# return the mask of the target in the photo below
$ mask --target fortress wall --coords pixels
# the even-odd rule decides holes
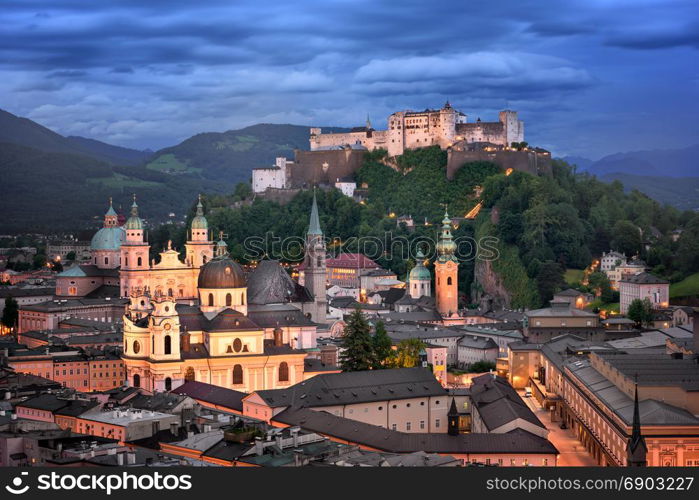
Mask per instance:
[[[311,150],[316,150],[320,148],[341,146],[360,143],[369,149],[373,149],[373,138],[368,136],[367,132],[348,132],[346,133],[337,133],[312,135],[310,139],[310,146]]]
[[[341,150],[306,151],[295,150],[295,163],[290,168],[290,187],[312,186],[314,183],[334,185],[337,178],[352,176],[362,166],[365,150],[356,150],[347,149]],[[323,166],[326,162],[328,166],[327,171],[323,172]]]
[[[478,161],[488,161],[497,164],[504,170],[511,168],[514,170],[528,173],[532,175],[551,175],[551,158],[550,154],[538,153],[531,151],[460,151],[451,149],[448,151],[447,170],[447,179],[453,179],[455,173],[466,163]]]
[[[477,122],[473,123],[469,123],[457,124],[456,129],[456,135],[459,140],[464,140],[469,143],[476,142],[488,142],[500,145],[508,145],[505,128],[503,122]]]

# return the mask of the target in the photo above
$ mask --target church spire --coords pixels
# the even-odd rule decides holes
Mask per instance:
[[[448,435],[453,436],[459,435],[459,414],[456,405],[454,397],[452,397],[450,408],[447,415],[448,419]]]
[[[136,200],[136,194],[133,194],[133,202],[131,208],[131,214],[129,218],[126,223],[125,228],[128,230],[143,230],[143,225],[142,221],[139,216],[138,207]]]
[[[372,125],[371,123],[369,114],[367,114],[366,122],[366,126],[367,130],[372,129]]]
[[[310,218],[309,228],[307,234],[310,235],[321,235],[323,234],[320,226],[315,189],[313,195],[313,200]]]
[[[644,439],[641,433],[641,426],[638,393],[638,385],[636,382],[635,386],[634,405],[634,409],[632,427],[632,433],[627,445],[627,466],[645,466],[647,463],[646,454],[647,456],[647,447]]]

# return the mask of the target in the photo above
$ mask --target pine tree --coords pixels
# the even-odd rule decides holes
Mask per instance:
[[[373,367],[376,369],[385,368],[388,364],[388,360],[391,356],[393,351],[391,340],[387,333],[383,322],[379,321],[376,325],[375,332],[373,339],[373,347],[374,363]]]
[[[344,371],[358,371],[370,369],[374,364],[374,354],[372,338],[370,332],[370,326],[361,311],[357,308],[348,318],[343,334],[341,346],[343,350],[340,356],[340,362],[341,366]]]
[[[18,318],[18,303],[13,297],[9,296],[5,299],[5,304],[1,320],[2,324],[8,328],[12,328],[16,325]]]

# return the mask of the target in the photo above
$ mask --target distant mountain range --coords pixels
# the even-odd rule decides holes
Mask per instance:
[[[119,165],[136,165],[140,164],[152,156],[152,152],[142,151],[115,146],[92,139],[76,136],[65,137],[29,119],[20,117],[0,109],[0,142],[17,144],[48,152],[75,154],[84,155],[107,163]]]
[[[606,156],[596,161],[577,156],[568,156],[561,158],[569,163],[577,165],[580,171],[586,171],[597,176],[602,176],[613,173],[661,177],[695,177],[699,172],[699,144],[677,149],[652,150],[618,153]]]

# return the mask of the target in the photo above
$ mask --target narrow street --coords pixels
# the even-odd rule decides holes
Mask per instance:
[[[586,451],[584,447],[575,437],[573,433],[570,429],[563,429],[559,428],[560,422],[551,422],[549,412],[541,408],[535,398],[531,397],[524,397],[524,390],[517,391],[525,402],[549,431],[549,439],[554,446],[559,450],[558,466],[596,466],[598,465],[590,454]]]

